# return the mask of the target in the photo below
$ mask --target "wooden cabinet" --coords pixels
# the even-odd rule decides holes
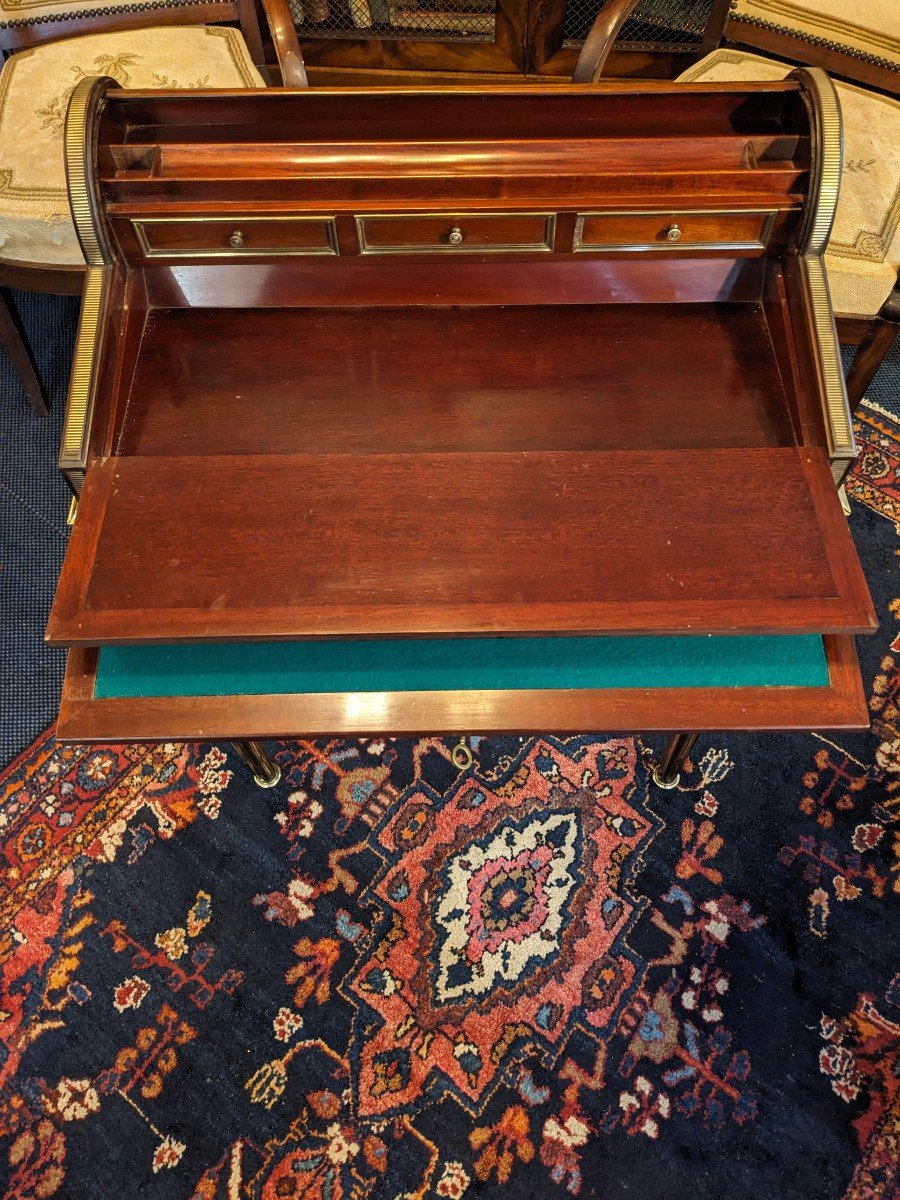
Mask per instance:
[[[296,22],[305,60],[316,78],[316,68],[386,71],[468,72],[523,74],[528,68],[529,42],[529,0],[450,0],[446,3],[428,3],[417,0],[295,0],[291,7]]]
[[[502,73],[570,77],[579,49],[605,0],[292,0],[290,5],[313,80],[321,83],[329,70],[455,73]],[[671,78],[675,61],[686,63],[698,55],[714,0],[645,0],[625,27],[609,70],[611,74],[645,74]]]
[[[607,64],[604,74],[674,78],[681,69],[710,49],[717,38],[716,28],[721,24],[723,0],[642,0],[619,34],[614,51]],[[604,7],[605,0],[529,0],[529,35],[528,60],[530,72],[553,77],[571,78],[578,54],[595,19]]]

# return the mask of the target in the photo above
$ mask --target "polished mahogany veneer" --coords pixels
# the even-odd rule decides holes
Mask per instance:
[[[754,85],[649,85],[403,92],[128,93],[100,84],[80,88],[81,158],[70,140],[70,182],[91,269],[61,463],[80,500],[48,631],[50,642],[72,646],[59,727],[62,738],[90,739],[603,729],[792,728],[863,725],[867,719],[851,635],[873,629],[875,616],[835,488],[854,451],[841,384],[834,375],[833,319],[817,283],[834,136],[822,80],[805,77]],[[551,638],[630,635],[659,639],[659,686],[260,693],[248,680],[225,678],[221,694],[96,694],[103,646],[396,638],[453,637],[463,663],[472,636]],[[822,679],[770,686],[667,682],[666,637],[821,635]]]

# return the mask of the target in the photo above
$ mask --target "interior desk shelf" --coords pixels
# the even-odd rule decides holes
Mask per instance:
[[[797,443],[765,311],[759,302],[682,304],[545,304],[153,309],[147,317],[116,452],[128,456],[260,454],[477,454],[485,452],[663,450],[789,446]]]
[[[856,726],[866,719],[852,635],[873,629],[875,616],[835,488],[854,453],[827,298],[819,286],[832,130],[827,80],[811,72],[781,83],[684,89],[661,85],[479,93],[262,93],[252,96],[127,93],[87,80],[75,92],[70,113],[70,181],[90,271],[61,463],[80,500],[48,631],[50,642],[71,647],[58,736],[72,740],[433,733]]]

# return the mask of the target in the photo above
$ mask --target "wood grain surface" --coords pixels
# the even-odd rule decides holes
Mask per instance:
[[[766,448],[665,451],[488,451],[465,453],[113,457],[90,470],[47,632],[55,644],[328,636],[553,632],[662,633],[866,630],[875,625],[871,605],[824,454],[816,449]]]
[[[347,453],[434,453],[455,451],[648,449],[790,445],[794,436],[762,305],[659,305],[491,307],[379,307],[152,311],[144,331],[117,453],[131,455]]]

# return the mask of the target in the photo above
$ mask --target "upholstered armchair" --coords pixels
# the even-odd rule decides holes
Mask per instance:
[[[306,78],[296,32],[285,0],[261,0],[279,69],[277,78],[269,79],[262,33],[253,0],[111,0],[0,0],[0,47],[8,54],[0,73],[0,340],[18,373],[33,409],[41,415],[47,412],[43,391],[8,288],[76,294],[81,290],[85,264],[69,211],[64,167],[63,132],[68,97],[79,79],[87,75],[107,75],[129,88],[259,88],[271,83],[305,87]]]
[[[848,397],[855,410],[896,335],[900,318],[900,0],[860,0],[851,6],[846,0],[731,0],[726,11],[718,0],[713,10],[723,24],[721,45],[678,77],[685,83],[784,78],[798,64],[820,66],[832,73],[842,108],[845,140],[842,184],[834,227],[825,260],[830,291],[842,341],[861,341],[847,380]],[[617,34],[640,0],[607,0],[580,54],[574,78],[582,82],[599,79]]]

